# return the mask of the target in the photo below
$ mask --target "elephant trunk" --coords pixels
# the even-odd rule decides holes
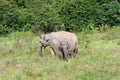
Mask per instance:
[[[43,45],[40,43],[39,55],[42,56],[43,53],[42,48],[43,50]]]

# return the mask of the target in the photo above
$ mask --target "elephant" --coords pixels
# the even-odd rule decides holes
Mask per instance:
[[[39,53],[42,57],[43,52],[42,51],[43,46],[45,49],[45,47],[50,46],[50,51],[51,55],[55,56],[53,55],[59,55],[61,58],[66,59],[68,55],[72,55],[70,56],[75,55],[78,53],[78,41],[77,36],[73,33],[65,31],[59,31],[57,32],[53,32],[46,34],[41,34],[40,39],[39,43],[40,41],[40,49]]]

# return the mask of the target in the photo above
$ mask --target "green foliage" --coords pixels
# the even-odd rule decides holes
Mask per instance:
[[[0,35],[7,34],[16,31],[25,31],[40,32],[38,31],[49,32],[62,30],[71,31],[78,31],[78,32],[82,31],[86,31],[86,32],[92,29],[97,29],[101,27],[101,25],[107,25],[105,24],[112,26],[119,26],[120,24],[120,15],[119,17],[120,11],[120,4],[118,0],[112,0],[114,1],[108,0],[1,0],[0,5]],[[93,25],[93,27],[90,26]]]
[[[86,0],[81,1],[83,0],[75,1],[68,1],[68,0],[66,1],[62,0],[65,1],[61,3],[62,6],[61,6],[62,8],[60,10],[60,15],[65,25],[66,30],[82,31],[82,28],[86,27],[88,24],[94,22],[94,20],[96,17],[96,12],[97,6],[94,0],[92,2],[91,0],[89,1],[90,0],[84,1]],[[64,5],[62,5],[63,4],[64,2]]]
[[[13,0],[7,1],[9,0],[3,0],[5,1],[2,0],[0,4],[0,9],[1,7],[0,12],[1,12],[0,15],[1,13],[0,18],[0,31],[1,29],[0,34],[3,35],[1,34],[5,34],[15,31],[25,31],[30,30],[31,26],[30,28],[31,24],[30,20],[31,16],[27,10],[28,9],[24,8],[18,7],[17,2]]]
[[[106,2],[102,4],[100,4],[100,9],[99,7],[98,11],[97,24],[101,25],[102,24],[108,24],[112,26],[116,26],[120,25],[120,2],[118,0],[114,0],[112,1]]]

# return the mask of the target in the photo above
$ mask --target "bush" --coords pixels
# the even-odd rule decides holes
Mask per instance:
[[[94,29],[96,29],[102,25],[119,26],[120,24],[120,15],[119,17],[120,11],[120,2],[117,0],[112,0],[114,1],[108,0],[67,0],[1,0],[0,7],[0,35],[7,34],[16,31],[29,31],[29,30],[35,33],[41,31],[46,32],[44,33],[49,32],[62,30],[71,31],[79,31],[77,32],[84,31],[88,31],[88,29],[91,29],[91,24],[94,25]]]
[[[83,0],[82,2],[82,0],[76,1],[68,1],[68,0],[66,1],[62,0],[64,1],[60,1],[62,2],[58,4],[62,4],[59,6],[61,7],[59,13],[61,18],[64,23],[66,30],[71,31],[82,31],[82,28],[87,27],[88,24],[89,26],[89,24],[94,22],[94,20],[96,17],[96,12],[97,6],[94,0],[92,1],[86,0],[88,1]]]
[[[100,4],[100,9],[99,7],[98,12],[97,23],[98,25],[105,24],[109,24],[111,26],[116,26],[120,25],[120,14],[119,16],[120,12],[120,4],[118,0],[112,0],[114,1],[105,2],[107,3]]]

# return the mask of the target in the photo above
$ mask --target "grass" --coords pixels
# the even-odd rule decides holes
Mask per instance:
[[[69,58],[68,61],[61,60],[57,57],[53,57],[50,55],[49,48],[45,49],[43,58],[38,55],[38,46],[39,36],[36,36],[30,32],[18,32],[12,33],[6,37],[0,37],[0,80],[119,80],[120,78],[120,31],[119,33],[120,29],[119,27],[117,28],[110,29],[105,32],[100,33],[96,32],[92,33],[76,33],[79,39],[79,54],[77,57]]]

